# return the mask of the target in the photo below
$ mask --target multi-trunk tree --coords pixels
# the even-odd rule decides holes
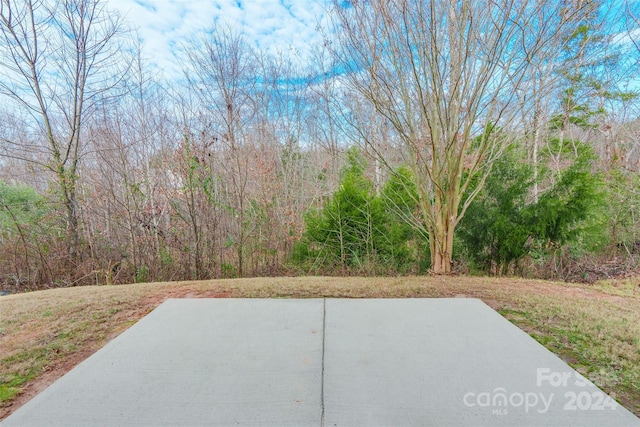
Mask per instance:
[[[515,125],[517,94],[524,89],[525,75],[536,57],[548,51],[544,47],[561,36],[561,30],[579,15],[584,5],[557,1],[522,1],[499,0],[477,1],[376,0],[368,1],[334,2],[333,13],[337,36],[334,48],[345,87],[360,94],[393,126],[408,155],[407,161],[417,181],[418,205],[429,234],[432,268],[435,273],[448,273],[451,269],[454,230],[482,185],[470,188],[472,180],[483,182],[491,171],[491,166],[509,142],[505,135],[517,135],[509,128]],[[367,141],[371,147],[376,147],[375,141]],[[495,132],[502,127],[510,132]]]

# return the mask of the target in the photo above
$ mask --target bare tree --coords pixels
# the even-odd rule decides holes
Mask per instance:
[[[80,238],[78,195],[78,174],[85,136],[84,128],[86,121],[98,103],[105,99],[105,94],[117,84],[120,74],[115,65],[121,47],[118,42],[123,27],[119,17],[107,10],[102,0],[1,0],[0,7],[0,94],[29,119],[26,123],[32,135],[33,142],[30,147],[13,140],[3,140],[2,154],[38,163],[43,169],[52,173],[65,212],[68,253],[71,259],[77,258]]]
[[[543,47],[558,35],[558,31],[581,10],[579,4],[570,9],[565,1],[466,0],[453,2],[442,0],[384,0],[356,1],[345,4],[334,1],[333,14],[338,36],[333,51],[340,61],[344,87],[363,95],[392,126],[405,147],[408,162],[417,181],[419,211],[429,233],[432,269],[436,273],[448,273],[451,268],[454,231],[469,205],[481,188],[494,162],[509,141],[510,127],[515,125],[517,94],[522,89],[524,77],[534,58],[546,51]],[[541,16],[558,17],[544,22]],[[366,141],[375,150],[375,141]]]
[[[244,275],[245,243],[248,236],[247,209],[247,195],[249,160],[247,153],[248,140],[247,135],[249,125],[253,119],[255,112],[252,97],[256,81],[253,69],[256,58],[253,51],[248,45],[243,35],[238,33],[228,26],[219,26],[202,38],[199,43],[186,49],[190,69],[186,72],[189,83],[201,102],[206,115],[205,122],[205,130],[211,137],[211,144],[224,146],[222,152],[226,157],[221,164],[226,176],[225,184],[230,197],[229,209],[233,211],[233,236],[230,236],[237,253],[237,271],[240,276]]]

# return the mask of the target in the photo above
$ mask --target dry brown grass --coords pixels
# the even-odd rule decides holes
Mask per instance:
[[[66,288],[0,297],[0,420],[45,387],[168,298],[201,297],[296,298],[324,297],[347,298],[390,298],[466,296],[480,298],[607,391],[613,394],[629,409],[640,416],[640,279],[604,282],[589,286],[530,280],[447,276],[432,277],[362,278],[312,277],[290,278],[267,278]]]

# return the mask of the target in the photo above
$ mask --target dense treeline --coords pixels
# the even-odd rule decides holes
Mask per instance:
[[[0,1],[0,283],[4,291],[75,285],[293,274],[416,274],[455,271],[521,275],[585,281],[634,271],[640,256],[640,127],[637,91],[637,5],[628,3],[618,8],[596,1],[505,2],[510,7],[483,7],[482,2],[407,1],[335,3],[329,12],[335,27],[325,29],[327,41],[313,58],[290,58],[261,52],[231,26],[221,24],[182,47],[183,76],[169,82],[145,61],[144,50],[121,19],[100,0]]]

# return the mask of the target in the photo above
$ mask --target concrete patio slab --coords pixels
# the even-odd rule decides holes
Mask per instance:
[[[7,418],[2,426],[190,426],[209,425],[304,426],[523,425],[640,426],[640,420],[579,375],[569,366],[478,299],[385,299],[371,300],[317,299],[294,300],[230,299],[170,299]]]
[[[319,425],[321,418],[321,396],[323,301],[319,299],[300,300],[228,299],[175,299],[167,301],[34,398],[5,420],[2,426],[143,426],[268,425]]]
[[[640,426],[640,420],[582,377],[564,362],[478,299],[453,299],[335,300],[326,301],[324,400],[326,426],[383,426],[568,426]]]

